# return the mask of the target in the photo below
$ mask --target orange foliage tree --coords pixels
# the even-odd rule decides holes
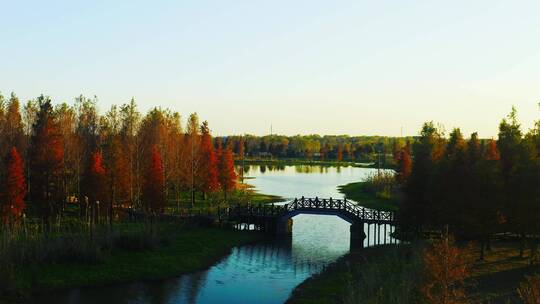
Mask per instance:
[[[155,145],[152,147],[151,160],[146,173],[143,186],[143,204],[147,213],[156,214],[160,214],[164,212],[165,201],[164,186],[164,171],[160,152],[158,147]]]
[[[466,296],[464,288],[464,281],[468,275],[468,270],[464,251],[454,245],[453,238],[446,234],[442,240],[437,241],[428,249],[424,253],[424,273],[425,277],[424,284],[421,286],[420,291],[426,304],[451,304],[466,303]]]
[[[204,196],[209,192],[213,192],[219,188],[217,161],[216,153],[215,152],[207,122],[205,120],[201,127],[201,132],[202,136],[200,145],[199,154],[200,165],[199,169],[200,179],[199,185],[199,190],[202,191]]]
[[[225,200],[227,200],[227,193],[235,188],[237,176],[235,172],[234,165],[233,155],[232,150],[230,146],[229,146],[220,153],[219,166],[219,182],[224,193]]]

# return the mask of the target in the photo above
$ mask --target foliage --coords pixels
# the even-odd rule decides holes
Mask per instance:
[[[390,199],[396,196],[397,187],[396,178],[394,173],[390,171],[383,171],[379,173],[375,173],[368,175],[364,181],[364,186],[363,190],[368,193],[378,198],[386,199]]]
[[[161,214],[164,210],[165,200],[164,187],[163,166],[159,150],[157,146],[153,146],[152,151],[151,158],[144,181],[143,196],[143,200],[146,212],[153,214]]]
[[[540,303],[540,276],[535,276],[533,277],[528,277],[525,282],[521,283],[518,289],[518,293],[520,297],[524,304],[535,304]]]
[[[200,182],[198,186],[199,190],[204,193],[213,192],[219,188],[218,164],[218,160],[215,152],[207,122],[205,120],[201,127],[201,141],[199,151],[199,168]]]
[[[7,174],[5,178],[5,184],[3,188],[6,193],[0,193],[0,214],[4,221],[8,221],[10,219],[18,219],[22,216],[25,206],[24,198],[27,192],[24,173],[23,161],[16,148],[14,146],[8,156],[7,163]]]
[[[220,183],[225,196],[226,196],[229,191],[235,189],[237,176],[236,175],[234,166],[234,162],[231,148],[228,147],[222,151],[219,155],[220,156],[219,161],[219,183]]]
[[[32,202],[37,208],[44,219],[48,223],[52,216],[56,215],[59,211],[62,194],[61,183],[62,185],[62,172],[64,152],[63,145],[57,122],[54,115],[50,99],[40,96],[38,99],[39,110],[34,124],[32,129],[30,150],[29,153],[29,178],[30,188],[29,197]]]
[[[420,290],[425,303],[430,304],[439,304],[466,303],[467,299],[465,292],[465,286],[464,282],[468,275],[468,270],[467,259],[463,251],[454,245],[453,238],[446,235],[442,239],[435,241],[425,252],[423,257],[424,261],[424,281]]]

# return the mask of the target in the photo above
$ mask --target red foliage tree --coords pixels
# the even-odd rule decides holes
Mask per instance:
[[[218,163],[207,122],[205,121],[201,127],[201,131],[202,135],[200,147],[199,152],[200,166],[199,170],[200,176],[199,190],[205,194],[219,189],[218,170]]]
[[[236,187],[236,180],[237,178],[234,167],[234,163],[232,149],[228,147],[222,151],[220,156],[219,167],[219,181],[225,197],[225,201],[227,198],[227,193]]]
[[[3,204],[1,205],[2,218],[6,221],[11,218],[18,218],[21,216],[25,206],[24,198],[26,194],[26,186],[24,174],[24,170],[22,158],[15,147],[12,148],[7,158],[7,175],[5,181],[5,192],[2,200]]]
[[[152,149],[151,157],[151,161],[149,165],[145,176],[143,188],[143,202],[146,213],[159,214],[163,213],[165,204],[164,183],[164,170],[161,155],[158,147],[155,144]]]

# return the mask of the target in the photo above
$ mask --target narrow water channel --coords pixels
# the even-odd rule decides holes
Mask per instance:
[[[325,266],[348,252],[350,248],[350,237],[349,224],[340,218],[333,216],[309,215],[299,215],[294,218],[292,239],[270,241],[234,248],[230,254],[207,270],[159,281],[144,281],[101,287],[79,288],[47,295],[42,298],[42,303],[164,303],[170,304],[185,303],[282,303],[287,299],[294,288],[308,277],[318,272]],[[337,190],[337,186],[348,183],[358,181],[375,172],[373,169],[347,167],[287,166],[278,168],[272,167],[250,166],[245,175],[251,178],[245,181],[255,186],[261,193],[278,195],[288,198],[298,197],[303,195],[307,197],[335,198],[342,197]],[[390,241],[388,228],[386,235],[380,235],[381,242]],[[372,233],[371,242],[376,237]]]

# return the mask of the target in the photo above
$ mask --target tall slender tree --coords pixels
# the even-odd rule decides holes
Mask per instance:
[[[146,213],[154,215],[163,213],[165,205],[164,185],[163,168],[161,154],[157,145],[152,146],[151,158],[146,171],[143,190],[143,204]]]
[[[206,194],[215,190],[219,189],[218,172],[218,164],[208,125],[206,121],[201,125],[201,140],[199,152],[199,170],[200,182],[198,185],[199,190],[203,193],[203,197],[206,198]]]
[[[237,176],[235,172],[234,166],[234,162],[232,148],[229,144],[227,148],[223,149],[220,154],[219,165],[219,184],[220,184],[224,194],[225,201],[227,201],[227,193],[234,189],[236,185]]]
[[[13,146],[7,158],[7,174],[5,179],[4,188],[5,193],[0,196],[0,209],[2,217],[5,222],[16,220],[20,218],[25,208],[25,203],[24,199],[27,191],[25,182],[23,162],[22,158],[16,148]]]
[[[32,204],[36,206],[42,216],[48,229],[52,217],[58,213],[62,196],[62,188],[63,156],[64,152],[63,148],[62,139],[54,114],[50,99],[42,95],[36,100],[39,107],[36,120],[33,127],[29,157],[30,177],[31,185],[29,195]]]

